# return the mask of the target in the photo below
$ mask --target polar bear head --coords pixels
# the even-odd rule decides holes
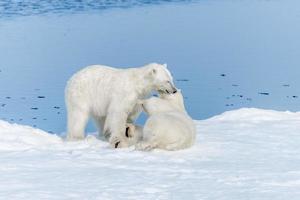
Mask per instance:
[[[139,102],[141,105],[143,109],[148,115],[152,115],[162,113],[174,111],[183,112],[181,113],[186,113],[183,97],[181,91],[182,90],[177,90],[177,92],[169,94],[162,93],[161,92],[160,97],[152,97],[148,99],[142,100]]]
[[[154,90],[156,90],[160,92],[160,93],[164,93],[171,94],[176,92],[177,90],[173,82],[173,78],[171,74],[167,68],[167,66],[166,64],[162,64],[153,63],[146,65],[147,73],[146,77],[150,82]]]

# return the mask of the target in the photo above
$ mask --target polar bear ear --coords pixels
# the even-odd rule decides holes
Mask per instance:
[[[162,65],[163,67],[167,68],[167,64],[166,63]]]
[[[152,74],[154,75],[158,72],[157,71],[154,67],[152,70]]]
[[[145,77],[147,79],[153,80],[153,78],[155,78],[158,72],[156,67],[154,66],[148,66],[150,67],[146,70]]]
[[[148,70],[147,76],[151,78],[155,76],[157,73],[157,69],[153,67],[150,69],[149,68],[149,72]]]

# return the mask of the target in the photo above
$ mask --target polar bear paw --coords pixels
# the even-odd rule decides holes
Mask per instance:
[[[67,141],[79,141],[84,139],[84,136],[79,135],[81,136],[69,136],[69,134],[66,138]]]
[[[125,136],[128,138],[130,138],[134,137],[135,133],[135,126],[131,123],[127,123],[126,127]]]
[[[155,148],[155,145],[152,144],[147,142],[140,142],[136,144],[135,147],[136,150],[145,151],[150,151]]]
[[[110,145],[114,148],[122,148],[127,147],[129,146],[127,142],[122,139],[121,137],[117,136],[111,136],[109,140]]]

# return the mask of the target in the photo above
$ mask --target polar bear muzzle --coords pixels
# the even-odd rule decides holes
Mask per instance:
[[[169,86],[163,89],[158,90],[159,93],[172,94],[176,93],[177,91],[176,87],[172,85],[169,81]]]

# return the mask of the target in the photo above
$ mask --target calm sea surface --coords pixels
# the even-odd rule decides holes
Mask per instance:
[[[1,0],[0,5],[0,118],[12,122],[34,126],[52,132],[59,133],[65,131],[66,113],[64,103],[64,89],[66,82],[71,75],[83,67],[93,64],[103,64],[118,67],[127,67],[140,66],[150,62],[167,63],[174,76],[176,85],[183,91],[188,112],[196,119],[204,119],[228,110],[244,107],[255,107],[268,109],[300,111],[300,0],[229,0],[165,1],[138,0],[126,1],[68,1],[11,1]],[[89,125],[88,131],[93,130],[93,126]],[[144,116],[138,122],[143,123]]]

